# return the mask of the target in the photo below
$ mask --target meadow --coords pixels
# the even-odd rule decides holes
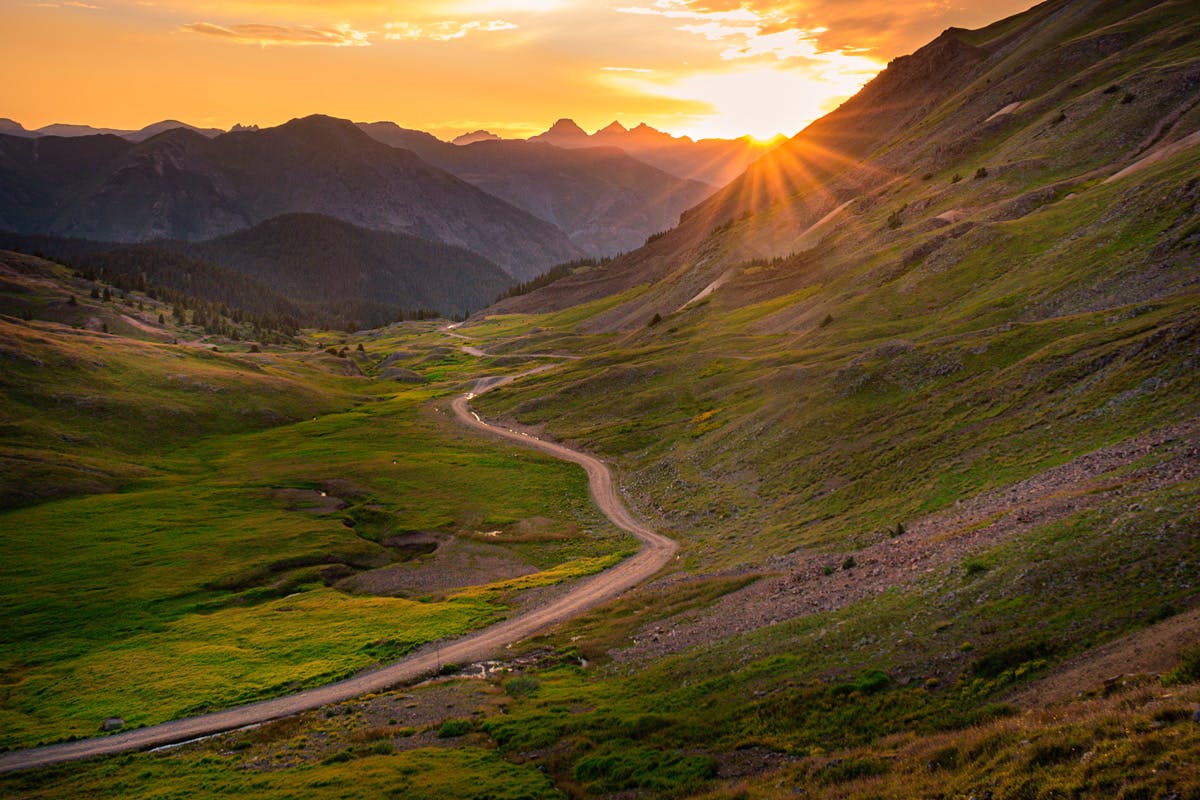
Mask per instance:
[[[318,333],[306,348],[250,353],[248,346],[225,343],[226,352],[108,335],[47,323],[11,324],[9,339],[26,357],[5,375],[9,432],[5,452],[20,483],[88,473],[89,464],[109,464],[104,485],[67,480],[43,503],[16,494],[1,516],[7,555],[0,569],[2,748],[97,734],[102,720],[117,715],[134,727],[259,699],[344,677],[373,664],[395,660],[429,642],[476,629],[510,614],[524,590],[595,572],[631,547],[590,504],[583,471],[534,453],[465,432],[451,418],[448,399],[475,375],[506,370],[465,355],[429,323],[373,332],[362,352],[342,334]],[[523,578],[494,577],[422,592],[396,590],[382,596],[336,588],[345,578],[390,570],[439,570],[435,555],[404,545],[411,536],[464,545],[467,559],[498,559]],[[401,362],[421,378],[405,383],[360,374],[404,346]],[[354,350],[363,368],[345,369],[352,359],[323,352],[335,343]],[[68,392],[91,399],[86,405],[61,400]]]

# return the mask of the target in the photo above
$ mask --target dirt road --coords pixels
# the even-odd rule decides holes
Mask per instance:
[[[124,733],[0,754],[0,773],[129,751],[146,749],[197,738],[279,718],[386,689],[434,673],[442,663],[470,663],[492,656],[507,646],[613,598],[653,575],[673,558],[678,547],[672,540],[649,529],[634,517],[619,498],[610,470],[599,460],[583,452],[484,422],[470,409],[469,402],[474,396],[520,377],[480,379],[472,392],[458,397],[451,403],[456,415],[464,424],[480,432],[513,440],[582,466],[587,472],[591,494],[598,507],[616,525],[637,537],[644,544],[637,554],[606,571],[590,577],[553,602],[479,632],[432,648],[428,647],[395,664],[336,683],[224,711],[180,719]],[[554,367],[549,364],[531,372]]]

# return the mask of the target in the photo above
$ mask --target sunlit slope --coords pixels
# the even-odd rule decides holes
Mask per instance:
[[[646,284],[650,290],[591,322],[596,331],[641,328],[654,314],[671,314],[716,282],[713,298],[738,307],[811,287],[832,307],[844,293],[865,297],[879,284],[907,280],[912,269],[923,267],[963,283],[974,278],[968,256],[1009,238],[1032,236],[1020,257],[1086,260],[1089,272],[1073,275],[1073,283],[1120,270],[1124,285],[1143,284],[1140,293],[1160,296],[1194,280],[1194,189],[1189,185],[1200,115],[1194,88],[1200,69],[1199,24],[1189,3],[1180,2],[1056,0],[978,31],[950,30],[911,56],[898,59],[851,100],[763,159],[711,200],[688,212],[677,229],[604,269],[584,271],[539,292],[500,304],[498,311],[550,311]],[[1059,312],[1087,308],[1076,287],[1056,286],[1040,292]],[[789,330],[811,330],[815,322],[807,317],[782,326]],[[1002,250],[994,269],[1012,269],[1012,252]],[[1109,185],[1104,181],[1144,162],[1164,170],[1132,169]],[[1052,231],[1042,221],[1043,210],[1057,216]]]

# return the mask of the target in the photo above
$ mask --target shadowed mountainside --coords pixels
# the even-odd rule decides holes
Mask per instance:
[[[513,281],[499,266],[471,251],[404,234],[370,230],[318,214],[291,214],[269,219],[249,229],[207,241],[157,240],[143,244],[127,244],[49,237],[0,234],[0,246],[46,255],[102,276],[143,276],[149,283],[250,312],[286,314],[308,325],[374,327],[394,322],[400,310],[432,309],[446,315],[463,314],[488,304]]]
[[[381,142],[412,151],[430,163],[562,229],[578,247],[592,255],[603,256],[631,250],[643,244],[647,237],[677,224],[680,214],[715,191],[707,184],[679,178],[648,165],[614,147],[593,147],[567,150],[549,144],[512,140],[485,140],[461,145],[445,143],[426,133],[402,128],[390,122],[360,123],[359,127]]]
[[[159,238],[204,239],[230,233],[284,213],[311,212],[334,217],[364,227],[432,239],[483,253],[517,279],[526,279],[582,253],[555,227],[488,194],[406,152],[378,143],[347,121],[314,115],[261,131],[238,131],[210,139],[190,131],[175,128],[136,145],[114,136],[20,138],[0,135],[0,226],[18,232],[133,242]]]

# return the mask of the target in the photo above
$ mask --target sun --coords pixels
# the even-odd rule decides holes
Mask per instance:
[[[780,135],[792,136],[853,94],[882,67],[877,62],[860,56],[847,57],[840,71],[825,67],[819,73],[797,68],[765,66],[669,76],[606,73],[607,80],[639,93],[702,103],[713,109],[710,114],[694,117],[686,124],[673,126],[673,131],[697,138],[734,138],[748,135],[758,143],[769,144]]]

